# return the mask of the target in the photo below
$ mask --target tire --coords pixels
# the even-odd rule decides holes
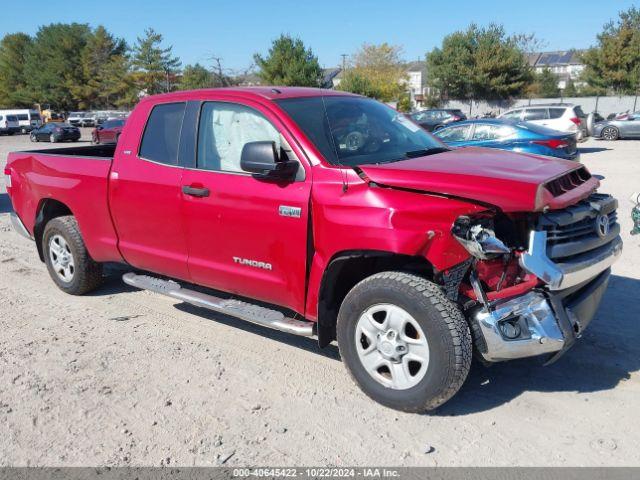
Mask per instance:
[[[21,127],[21,132],[22,134],[26,134],[28,133],[27,129],[23,127],[22,129]]]
[[[339,310],[337,325],[337,336],[340,353],[352,378],[369,397],[387,407],[407,412],[422,412],[432,410],[446,402],[460,389],[469,372],[472,356],[472,340],[468,325],[458,306],[446,298],[439,286],[421,277],[401,272],[390,271],[373,275],[358,283],[346,296]],[[400,360],[384,357],[391,351],[403,352],[400,347],[405,348]],[[403,326],[401,330],[386,328],[397,322],[397,318],[402,318]],[[376,367],[378,357],[382,358],[381,367]],[[390,329],[396,332],[389,341]],[[389,348],[389,342],[395,341],[395,347]],[[369,368],[365,367],[365,361],[369,364]]]
[[[50,143],[56,143],[56,139],[53,133],[52,135],[51,133],[50,138]]]
[[[611,126],[607,126],[602,129],[601,133],[601,137],[606,140],[613,141],[619,139],[619,130],[615,127]]]
[[[38,141],[37,136],[33,134],[31,134],[30,137],[30,141],[35,143],[36,142]]]
[[[117,135],[116,133],[115,140],[115,144],[117,144],[119,140],[120,136],[120,133],[118,133]]]
[[[42,244],[45,260],[50,276],[59,288],[66,293],[73,295],[82,295],[95,289],[102,284],[102,265],[94,261],[87,251],[74,216],[63,216],[54,218],[46,224],[43,235]]]
[[[100,143],[98,137],[94,135],[92,135],[91,143],[95,145],[98,145]]]
[[[433,132],[435,132],[445,127],[443,126],[445,125],[438,125],[434,127]]]

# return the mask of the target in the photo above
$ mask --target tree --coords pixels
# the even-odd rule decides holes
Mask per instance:
[[[73,87],[84,82],[81,54],[91,34],[89,25],[76,23],[68,24],[61,23],[40,27],[31,46],[27,51],[24,67],[24,73],[26,81],[28,94],[33,101],[40,103],[50,103],[54,108],[69,110],[76,108],[77,104],[72,94]]]
[[[198,63],[194,65],[188,65],[184,68],[181,79],[178,85],[178,90],[188,90],[211,87],[213,86],[213,81],[212,74],[203,66]]]
[[[163,38],[161,34],[155,32],[151,27],[145,30],[144,38],[138,37],[133,50],[132,64],[135,74],[136,81],[140,89],[149,95],[158,93],[171,91],[172,87],[171,82],[171,78],[177,71],[181,64],[179,57],[172,57],[172,46],[165,48],[161,46]]]
[[[635,93],[640,86],[640,10],[634,6],[629,9],[620,13],[617,22],[611,21],[604,26],[602,31],[597,37],[597,45],[584,52],[582,56],[585,67],[581,77],[589,86],[598,89],[611,89],[615,94]]]
[[[472,23],[466,31],[458,31],[445,37],[440,48],[434,48],[427,56],[427,68],[429,84],[440,92],[443,97],[470,100],[478,99],[491,100],[507,99],[521,95],[532,80],[532,73],[522,47],[523,43],[531,43],[531,37],[515,36],[507,36],[503,26],[493,24],[482,28]]]
[[[538,97],[545,98],[555,98],[560,96],[560,91],[558,87],[558,83],[559,79],[557,75],[552,72],[549,68],[545,68],[539,73],[535,74],[534,87]]]
[[[403,50],[398,46],[383,43],[379,45],[365,44],[349,59],[349,66],[340,82],[339,89],[368,96],[387,102],[399,99],[405,90],[406,74],[401,55]]]
[[[574,97],[578,96],[578,92],[572,79],[570,77],[566,82],[565,88],[563,92],[564,97]]]
[[[32,44],[32,38],[23,33],[6,34],[0,42],[0,107],[10,108],[13,107],[24,107],[31,106],[32,100],[27,91],[27,83],[24,69],[27,53]]]
[[[266,84],[289,86],[308,86],[315,87],[319,86],[322,76],[322,71],[317,58],[310,49],[306,48],[303,42],[298,38],[294,38],[288,35],[283,34],[273,42],[266,58],[256,53],[253,58],[259,69],[258,75]]]
[[[399,100],[397,104],[397,109],[398,111],[407,113],[411,111],[412,106],[411,102],[411,98],[409,94],[407,93],[403,93],[399,99]]]
[[[99,26],[88,38],[80,56],[82,68],[83,82],[71,86],[71,91],[80,109],[102,107],[107,108],[114,104],[113,93],[109,92],[114,82],[113,74],[128,75],[127,68],[113,70],[116,65],[126,67],[126,56],[127,46],[124,40],[113,37],[103,26]],[[113,57],[122,57],[117,59]]]

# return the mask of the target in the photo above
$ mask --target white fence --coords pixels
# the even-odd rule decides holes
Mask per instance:
[[[510,101],[499,101],[491,102],[481,101],[473,102],[453,100],[447,102],[443,108],[451,108],[460,109],[471,118],[480,115],[491,112],[500,113],[513,107],[562,102],[581,106],[583,110],[586,114],[596,111],[605,117],[611,113],[615,113],[640,110],[640,98],[637,96],[596,96],[592,97],[545,98],[529,99],[521,99]]]

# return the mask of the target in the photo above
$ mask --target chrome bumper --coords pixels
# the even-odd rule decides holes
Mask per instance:
[[[553,361],[571,346],[593,319],[608,285],[611,270],[606,270],[595,277],[581,284],[565,290],[553,292],[546,289],[537,289],[521,296],[487,306],[480,307],[473,312],[471,320],[478,328],[476,332],[476,346],[486,361],[493,362],[555,353],[550,361]]]
[[[543,231],[531,231],[529,241],[529,249],[520,258],[520,265],[527,271],[533,274],[546,283],[549,289],[553,291],[567,289],[585,282],[609,268],[621,255],[623,242],[619,236],[609,243],[599,248],[577,256],[569,262],[555,263],[546,254],[547,242],[547,233]]]
[[[14,230],[22,236],[28,239],[33,240],[33,238],[19,218],[13,211],[10,215],[11,222]]]

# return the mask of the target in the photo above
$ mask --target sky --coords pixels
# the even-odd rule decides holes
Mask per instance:
[[[200,0],[124,0],[81,1],[57,0],[46,8],[27,8],[23,2],[4,0],[5,4],[0,15],[0,36],[19,31],[34,35],[40,26],[55,22],[72,22],[87,23],[94,27],[101,24],[114,34],[133,44],[146,27],[152,27],[164,36],[164,44],[173,46],[174,53],[181,58],[183,65],[199,62],[211,66],[211,57],[221,57],[224,67],[235,70],[244,70],[252,64],[253,53],[266,53],[272,40],[284,32],[299,37],[314,51],[323,67],[339,66],[342,54],[352,54],[363,43],[389,43],[402,46],[405,60],[410,61],[421,59],[449,33],[465,28],[472,22],[482,25],[494,22],[503,24],[509,33],[533,33],[543,42],[544,50],[562,50],[591,47],[605,22],[617,18],[617,13],[632,6],[640,7],[640,0],[577,0],[494,1],[446,0],[433,1],[377,0],[366,1],[346,0],[261,0],[210,1]]]

